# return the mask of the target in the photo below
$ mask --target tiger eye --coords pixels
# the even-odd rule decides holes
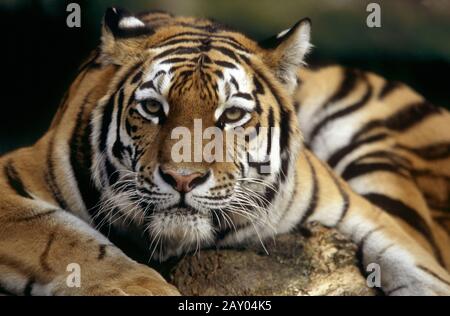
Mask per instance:
[[[226,122],[235,122],[239,120],[243,117],[245,113],[242,109],[234,107],[233,107],[224,111],[223,116]]]
[[[150,99],[142,102],[143,108],[147,113],[154,115],[158,114],[161,110],[162,108],[162,104],[158,101],[154,99]]]

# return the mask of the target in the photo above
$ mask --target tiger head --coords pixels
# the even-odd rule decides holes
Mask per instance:
[[[173,255],[214,244],[228,245],[252,236],[266,236],[276,231],[284,196],[293,177],[296,157],[301,147],[301,137],[291,95],[297,83],[297,73],[309,48],[310,23],[307,18],[263,43],[257,43],[244,35],[211,20],[179,17],[162,12],[156,12],[134,15],[120,9],[107,9],[103,25],[99,59],[102,65],[113,65],[117,68],[108,92],[100,101],[92,114],[93,142],[95,150],[94,180],[103,192],[102,212],[107,214],[110,221],[126,230],[129,223],[142,227],[153,251],[152,255],[162,260]]]

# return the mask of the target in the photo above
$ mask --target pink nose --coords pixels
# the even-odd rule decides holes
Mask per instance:
[[[181,174],[175,171],[170,169],[164,170],[159,168],[160,175],[164,181],[173,187],[177,191],[186,193],[191,191],[192,189],[206,181],[209,175],[209,172],[204,173],[196,172],[186,175]]]

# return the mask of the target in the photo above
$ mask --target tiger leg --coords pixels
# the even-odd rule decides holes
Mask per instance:
[[[400,162],[393,158],[398,156],[394,152],[382,151],[383,155],[378,155],[375,151],[354,160],[341,169],[342,178],[349,183],[350,187],[357,193],[363,196],[375,205],[392,215],[407,233],[438,259],[440,264],[450,271],[450,250],[448,246],[450,242],[449,237],[435,219],[427,201],[411,172],[412,168],[408,164]]]
[[[178,294],[177,290],[169,284],[155,271],[130,259],[121,251],[112,244],[102,235],[80,219],[65,211],[54,207],[48,203],[34,199],[9,194],[12,190],[0,184],[0,189],[3,195],[0,199],[0,288],[14,295],[174,295]],[[78,266],[79,270],[79,284],[71,281]]]
[[[450,238],[450,176],[443,171],[450,170],[450,163],[443,163],[435,161],[431,162],[427,162],[426,168],[419,168],[413,170],[416,183],[422,192],[431,210],[431,215],[436,225],[437,229],[445,232],[448,238]],[[449,252],[450,248],[447,246]]]
[[[358,247],[361,265],[364,271],[369,264],[374,263],[380,267],[381,288],[387,295],[450,295],[450,277],[448,273],[426,249],[409,234],[393,217],[352,190],[349,185],[339,178],[324,164],[308,151],[304,151],[297,163],[297,190],[303,193],[296,197],[293,203],[296,207],[289,211],[299,213],[298,221],[302,224],[312,221],[317,221],[328,227],[334,227],[354,241]],[[292,215],[285,217],[292,219]]]

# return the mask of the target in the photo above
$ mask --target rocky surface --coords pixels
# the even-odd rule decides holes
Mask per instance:
[[[265,243],[269,256],[260,245],[250,246],[244,250],[206,250],[194,256],[186,256],[174,267],[170,275],[171,281],[184,295],[377,295],[376,291],[367,287],[365,279],[361,274],[357,264],[356,255],[356,247],[335,230],[326,229],[318,225],[313,224],[304,229],[288,234],[278,236],[273,240]]]

